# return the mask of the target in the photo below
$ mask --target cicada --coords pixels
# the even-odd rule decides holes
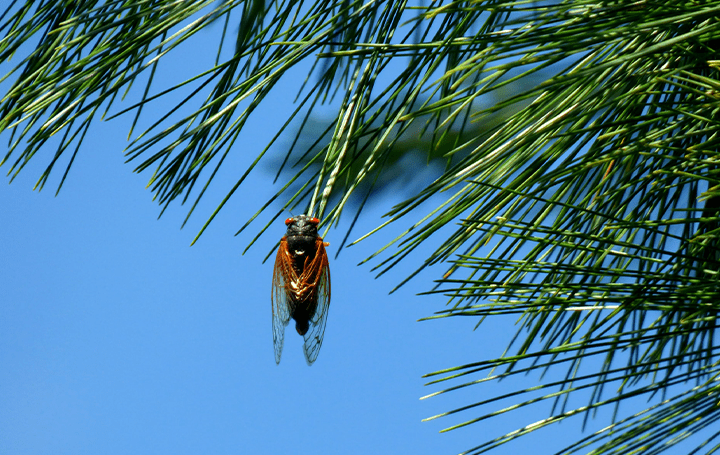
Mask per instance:
[[[318,234],[319,219],[303,215],[286,219],[287,230],[280,242],[273,271],[272,288],[272,318],[275,361],[279,364],[283,348],[285,327],[289,324],[291,318],[295,320],[296,331],[304,338],[304,352],[307,363],[311,365],[317,358],[323,340],[331,294],[329,264],[325,246],[329,245]]]

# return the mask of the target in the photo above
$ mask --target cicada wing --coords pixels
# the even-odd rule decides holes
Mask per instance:
[[[286,239],[284,237],[280,242],[273,271],[272,288],[272,316],[273,338],[276,364],[279,364],[281,357],[284,341],[284,336],[285,328],[288,324],[290,320],[292,311],[291,310],[287,293],[287,284],[291,278],[289,274],[292,270],[292,267]]]
[[[316,241],[316,253],[312,263],[309,268],[314,276],[310,277],[314,284],[314,292],[317,303],[316,309],[310,320],[309,329],[304,336],[304,352],[307,363],[310,365],[317,359],[323,340],[326,324],[331,295],[331,288],[329,264],[325,246],[321,238]]]

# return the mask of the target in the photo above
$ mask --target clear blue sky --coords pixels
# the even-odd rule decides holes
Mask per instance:
[[[480,441],[482,426],[448,435],[436,433],[451,421],[422,423],[421,419],[447,409],[455,400],[417,400],[436,389],[423,388],[421,374],[476,358],[491,338],[483,332],[471,333],[471,320],[419,323],[415,320],[440,308],[445,299],[414,296],[423,282],[416,281],[392,296],[387,293],[410,269],[409,264],[376,281],[367,266],[357,267],[357,263],[389,236],[347,250],[331,263],[333,294],[325,340],[317,362],[308,368],[301,352],[301,338],[289,327],[281,365],[274,364],[270,311],[271,262],[260,262],[286,227],[281,223],[245,256],[240,255],[251,235],[233,238],[234,231],[264,199],[240,197],[194,247],[188,247],[203,217],[179,231],[183,210],[177,207],[157,222],[158,209],[144,188],[145,177],[132,174],[120,154],[122,130],[116,131],[112,128],[91,136],[58,198],[51,187],[40,193],[31,191],[35,167],[1,190],[0,257],[0,359],[0,454],[254,453],[455,453]],[[267,175],[259,171],[248,185],[245,195],[274,192]],[[332,230],[325,240],[338,244],[344,231]],[[366,219],[356,232],[366,232],[377,219]],[[456,344],[467,344],[464,356],[456,349]],[[370,210],[368,216],[378,217],[381,206]]]
[[[232,234],[279,188],[261,165],[195,247],[188,246],[207,215],[275,131],[278,109],[289,110],[293,93],[280,91],[248,130],[236,152],[186,229],[179,230],[186,208],[175,206],[158,222],[158,207],[144,188],[149,175],[134,175],[122,156],[129,118],[98,125],[92,130],[58,198],[53,196],[59,173],[40,194],[31,190],[48,155],[39,158],[11,185],[0,185],[0,432],[0,454],[280,454],[457,453],[520,426],[547,417],[548,407],[489,421],[443,435],[438,430],[481,414],[479,410],[422,424],[421,419],[513,389],[519,382],[490,384],[423,401],[418,398],[440,389],[423,386],[422,373],[500,355],[514,332],[511,319],[495,319],[473,333],[474,320],[458,319],[419,323],[415,321],[443,308],[444,297],[417,297],[442,270],[424,274],[393,295],[387,294],[424,256],[417,255],[376,281],[368,266],[355,265],[398,232],[384,232],[332,259],[332,299],[324,345],[314,366],[305,365],[300,339],[289,326],[281,365],[275,366],[272,347],[270,297],[272,261],[261,261],[286,229],[281,222],[245,255],[240,255],[261,224],[254,225],[238,238]],[[576,437],[579,424],[565,424],[560,427],[494,453],[551,453]],[[176,82],[195,73],[186,56],[163,66],[158,81]],[[354,232],[356,237],[373,228],[395,200],[383,199],[369,208]],[[214,57],[205,51],[216,44],[200,40],[185,49],[192,61]],[[349,220],[326,236],[333,256]],[[145,114],[147,122],[171,106],[160,102]]]
[[[415,320],[441,308],[445,299],[413,295],[428,288],[418,281],[390,297],[387,293],[412,269],[412,262],[375,281],[369,267],[355,265],[390,238],[389,233],[347,250],[331,263],[333,294],[325,340],[317,362],[310,368],[304,362],[300,337],[289,327],[281,365],[275,365],[272,346],[270,296],[272,261],[261,261],[286,230],[281,222],[243,257],[242,252],[261,224],[254,225],[238,238],[232,235],[276,190],[269,167],[260,166],[195,247],[188,246],[213,207],[275,132],[278,109],[292,109],[288,91],[275,94],[277,102],[259,115],[187,227],[179,230],[186,208],[174,206],[157,222],[158,209],[145,185],[150,175],[134,175],[122,156],[130,118],[98,124],[91,131],[58,197],[53,196],[61,173],[57,173],[42,193],[31,190],[53,149],[36,158],[13,184],[0,186],[0,290],[0,454],[81,454],[392,453],[454,453],[480,442],[479,428],[450,435],[437,434],[451,422],[421,423],[421,419],[449,409],[451,401],[418,399],[433,390],[423,386],[422,374],[473,359],[454,348],[460,342],[476,353],[491,338],[471,331],[472,322],[419,323]],[[184,57],[169,60],[157,75],[160,83],[176,82],[195,73]],[[370,230],[393,201],[383,200],[371,207],[355,231],[358,236]],[[200,40],[185,48],[188,56],[201,61],[213,58],[205,50],[215,43]],[[172,105],[161,101],[145,112],[144,121],[151,122]],[[326,235],[331,255],[346,231],[339,229]]]

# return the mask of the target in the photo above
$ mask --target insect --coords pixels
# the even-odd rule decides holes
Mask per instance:
[[[329,245],[318,234],[317,228],[319,219],[304,215],[300,215],[286,219],[287,230],[280,242],[273,271],[272,288],[272,318],[275,361],[279,364],[283,348],[285,327],[289,324],[291,318],[295,320],[295,329],[305,339],[303,348],[307,364],[311,365],[317,358],[323,340],[331,294],[329,264],[325,246]]]

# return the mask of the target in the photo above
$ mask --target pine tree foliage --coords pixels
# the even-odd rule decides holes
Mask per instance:
[[[429,160],[443,159],[444,170],[429,186],[393,208],[381,228],[418,219],[377,256],[381,274],[454,224],[458,226],[420,266],[448,265],[434,292],[449,296],[449,306],[430,318],[475,317],[479,324],[492,315],[518,315],[519,332],[503,357],[477,360],[428,375],[440,394],[530,372],[550,372],[551,379],[504,396],[487,398],[432,418],[455,414],[467,417],[453,429],[538,404],[551,403],[551,416],[474,447],[466,453],[480,453],[569,418],[587,419],[603,407],[616,410],[611,425],[585,436],[559,453],[658,453],[697,433],[695,453],[712,453],[719,448],[713,428],[720,417],[719,369],[714,340],[718,324],[720,207],[720,2],[675,0],[451,1],[418,2],[170,0],[138,1],[11,2],[0,16],[0,63],[11,66],[0,106],[0,129],[10,140],[2,162],[12,179],[32,160],[46,160],[39,188],[59,166],[61,186],[88,130],[97,120],[125,114],[134,117],[127,157],[138,172],[150,172],[150,187],[161,206],[190,201],[189,217],[228,155],[238,151],[238,139],[255,110],[293,68],[310,66],[308,78],[297,82],[296,111],[282,122],[277,135],[304,135],[315,108],[324,104],[337,108],[336,117],[318,141],[302,149],[297,140],[284,158],[282,188],[241,230],[278,200],[285,207],[318,215],[327,226],[338,222],[353,193],[362,201],[372,198],[374,183],[392,168],[408,134],[423,134]],[[159,87],[153,76],[163,57],[210,25],[222,24],[215,66],[199,69],[196,77],[175,86]],[[184,93],[177,107],[136,135],[144,106],[171,93]],[[272,146],[273,139],[219,203],[211,221]],[[638,397],[650,399],[644,411],[624,416],[618,403]],[[142,84],[138,103],[121,104],[123,98]],[[492,405],[510,397],[516,404],[493,412]],[[442,202],[426,213],[419,210],[440,197]],[[361,201],[351,218],[363,212]]]

